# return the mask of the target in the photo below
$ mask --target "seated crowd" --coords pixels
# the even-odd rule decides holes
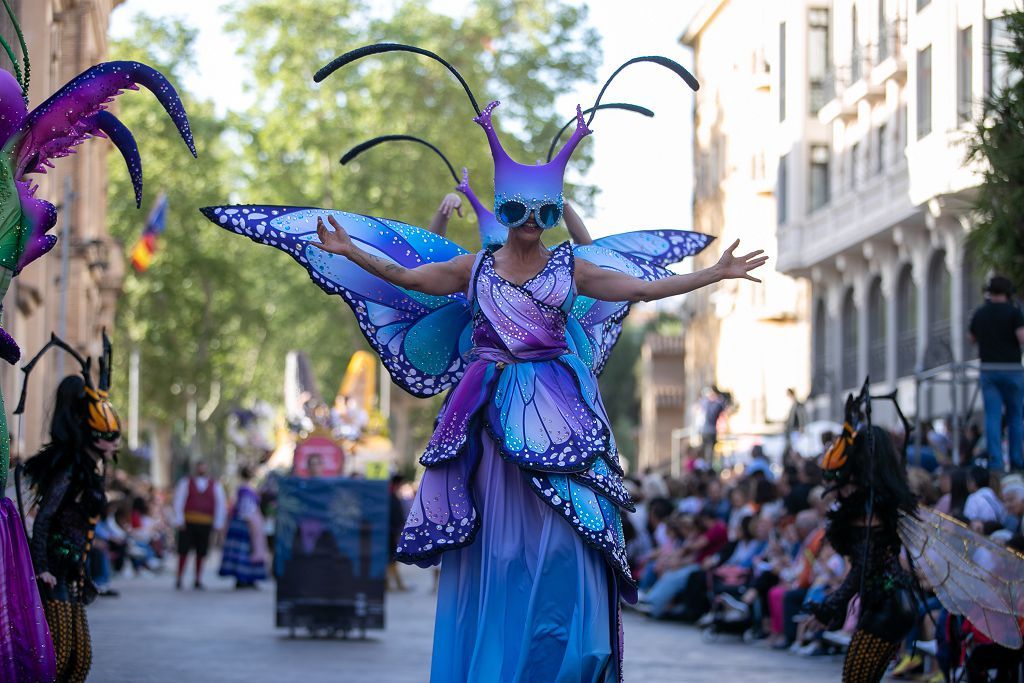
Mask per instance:
[[[97,523],[89,560],[90,575],[101,595],[115,596],[117,592],[109,587],[115,572],[128,576],[146,572],[158,572],[162,570],[165,557],[170,551],[173,526],[170,522],[168,498],[146,481],[132,477],[121,470],[117,470],[107,492],[107,502],[104,514]]]
[[[718,473],[691,454],[683,477],[671,480],[653,472],[628,480],[638,509],[624,518],[627,550],[641,592],[637,609],[656,619],[673,619],[696,623],[716,633],[732,633],[808,656],[833,652],[849,640],[843,633],[805,633],[805,605],[819,601],[845,578],[848,562],[832,550],[825,536],[830,497],[815,460],[787,454],[774,469],[756,446],[750,464]],[[920,501],[959,520],[999,543],[1020,550],[1024,501],[1024,479],[1015,474],[1000,479],[981,466],[958,466],[938,465],[933,472],[911,465],[908,477]],[[968,655],[985,641],[969,624],[948,617],[935,597],[927,594],[922,598],[919,623],[912,633],[893,673],[896,677],[921,676],[921,680],[946,681],[943,671],[965,667],[970,675]],[[845,627],[852,632],[857,617],[855,597]],[[1019,663],[1020,651],[995,653]],[[937,662],[923,660],[924,651],[937,654]]]

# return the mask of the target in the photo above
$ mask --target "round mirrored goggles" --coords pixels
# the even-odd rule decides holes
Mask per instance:
[[[562,213],[562,204],[547,200],[528,201],[519,199],[507,199],[499,204],[496,208],[495,215],[498,221],[509,228],[515,228],[524,224],[532,212],[538,225],[545,229],[554,227],[560,221]]]

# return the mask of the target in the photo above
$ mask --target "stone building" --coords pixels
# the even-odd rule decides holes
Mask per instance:
[[[1005,39],[1000,15],[1015,4],[1009,0],[834,0],[830,2],[771,3],[774,13],[765,18],[765,33],[776,37],[769,53],[777,87],[772,96],[780,112],[766,134],[778,140],[775,157],[778,216],[779,269],[812,285],[812,352],[808,358],[813,380],[811,407],[819,416],[836,415],[842,395],[870,376],[878,391],[898,390],[906,411],[924,418],[964,415],[969,383],[961,377],[956,393],[944,382],[958,363],[976,357],[965,331],[972,309],[980,302],[982,278],[964,244],[970,227],[969,202],[979,177],[966,160],[965,138],[986,94],[1008,76],[998,50]]]
[[[803,1],[782,3],[759,0],[714,0],[703,3],[680,39],[692,48],[700,89],[696,94],[694,129],[695,186],[693,229],[715,235],[718,239],[696,259],[695,268],[710,267],[736,238],[742,240],[741,250],[765,249],[772,260],[759,276],[764,284],[735,279],[688,294],[684,305],[686,404],[689,413],[687,423],[693,432],[693,411],[706,387],[715,385],[733,395],[734,404],[723,443],[728,451],[734,437],[780,432],[789,408],[785,389],[792,387],[801,395],[809,389],[809,371],[803,359],[810,354],[808,287],[804,283],[776,271],[774,169],[772,162],[778,141],[773,137],[777,103],[772,93],[777,86],[768,55],[773,38],[765,30],[775,5],[804,5]]]
[[[679,433],[685,422],[684,393],[685,389],[683,356],[684,340],[683,335],[666,335],[651,332],[646,335],[642,344],[639,371],[640,405],[640,427],[637,472],[642,473],[649,468],[661,472],[673,472],[678,466],[684,445],[681,441]]]
[[[106,199],[108,142],[97,140],[83,144],[73,156],[59,160],[49,174],[33,176],[40,186],[37,194],[60,207],[55,234],[67,233],[50,254],[29,266],[13,283],[3,303],[3,324],[21,346],[25,356],[34,354],[54,332],[63,332],[65,339],[84,354],[100,353],[100,329],[113,327],[116,301],[123,277],[124,262],[121,249],[107,233]],[[53,92],[89,66],[106,59],[108,18],[120,0],[11,0],[22,26],[31,56],[30,108],[42,103]],[[53,352],[34,373],[23,426],[11,421],[15,453],[32,454],[48,434],[49,409],[61,365],[66,374],[78,370],[74,360]],[[0,378],[9,416],[21,386],[21,373],[7,365],[0,369]],[[6,14],[0,17],[0,28],[8,38],[14,34]],[[66,250],[66,297],[61,296],[63,267],[62,250]],[[3,56],[3,68],[11,68]]]

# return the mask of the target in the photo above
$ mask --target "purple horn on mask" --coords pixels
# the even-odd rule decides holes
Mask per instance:
[[[474,121],[484,129],[494,162],[495,215],[500,222],[510,228],[518,227],[526,222],[532,213],[538,225],[543,228],[553,228],[560,220],[564,202],[562,189],[564,171],[568,161],[579,142],[591,132],[584,120],[581,107],[577,105],[576,127],[569,139],[555,157],[548,163],[531,166],[515,162],[504,149],[491,120],[491,113],[500,102],[495,101],[490,103]]]

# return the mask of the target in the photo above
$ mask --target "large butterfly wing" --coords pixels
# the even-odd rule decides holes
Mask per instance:
[[[600,374],[621,332],[622,322],[628,313],[630,302],[610,302],[597,300],[584,296],[577,296],[567,323],[567,335],[572,349],[596,374]],[[634,259],[622,253],[607,247],[600,246],[596,244],[574,247],[575,255],[598,266],[644,280],[652,281],[673,275],[670,271],[650,261]]]
[[[924,577],[942,603],[949,611],[963,616],[994,641],[1010,649],[1018,649],[1022,646],[1021,621],[1024,616],[1024,557],[976,533],[956,520],[924,506],[918,508],[918,517],[901,513],[898,524],[899,535],[916,568]]]
[[[629,256],[634,259],[648,262],[664,267],[676,263],[699,253],[713,241],[714,237],[706,234],[683,230],[642,230],[611,235],[594,240],[593,245],[610,249]]]
[[[540,498],[568,521],[587,544],[603,553],[619,578],[619,585],[627,602],[636,603],[636,586],[633,580],[625,548],[625,538],[619,509],[603,495],[583,484],[572,475],[528,471],[523,473]]]
[[[364,335],[379,356],[394,381],[411,394],[421,397],[436,395],[458,381],[465,367],[464,353],[470,347],[470,307],[465,295],[435,296],[405,290],[367,272],[345,257],[329,253],[315,247],[317,218],[332,216],[364,251],[408,267],[449,260],[466,252],[452,242],[424,230],[399,222],[339,211],[299,207],[240,205],[202,208],[202,212],[208,219],[225,229],[288,253],[307,270],[312,280],[327,293],[341,296],[352,309]]]

